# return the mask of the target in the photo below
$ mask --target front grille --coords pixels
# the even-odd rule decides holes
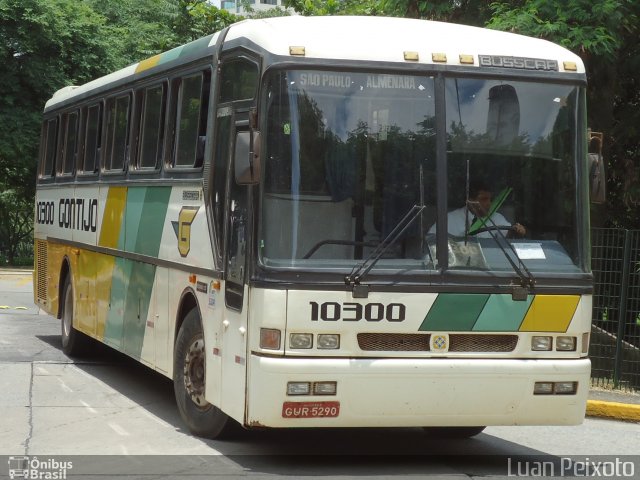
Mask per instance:
[[[490,335],[480,334],[482,335],[464,334],[450,334],[450,343],[449,352],[510,352],[514,350],[517,344],[518,339],[518,335],[500,335],[494,334]]]
[[[388,351],[392,352],[407,351],[430,351],[430,334],[397,334],[375,333],[359,333],[357,337],[359,348],[364,351]],[[516,349],[518,335],[492,334],[449,334],[449,352],[463,353],[468,352],[484,352],[488,353],[503,352],[510,352]]]
[[[430,334],[392,334],[370,333],[358,333],[357,338],[360,349],[367,351],[429,351]]]

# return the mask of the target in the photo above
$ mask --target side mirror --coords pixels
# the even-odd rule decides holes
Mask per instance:
[[[601,204],[606,202],[606,178],[604,160],[602,154],[603,133],[599,132],[589,132],[589,151],[588,155],[589,167],[589,176],[590,194],[591,202],[597,204]]]
[[[234,164],[235,178],[237,184],[242,185],[253,185],[259,183],[260,177],[260,149],[261,137],[259,131],[253,130],[251,131],[238,131],[236,135]]]

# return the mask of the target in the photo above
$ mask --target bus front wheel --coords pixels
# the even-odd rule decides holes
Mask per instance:
[[[177,336],[174,354],[174,373],[173,378],[175,395],[180,415],[192,433],[200,437],[213,438],[223,438],[228,437],[238,429],[232,419],[205,399],[206,361],[205,363],[206,352],[199,312],[194,308],[186,316]]]

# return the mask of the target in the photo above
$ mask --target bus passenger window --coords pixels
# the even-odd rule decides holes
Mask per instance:
[[[45,144],[44,142],[41,163],[42,161],[40,176],[43,177],[50,177],[54,175],[54,164],[57,141],[57,133],[58,119],[54,118],[46,122],[43,128],[43,139],[45,139]]]
[[[105,169],[110,170],[124,170],[128,145],[128,131],[129,117],[130,99],[129,95],[124,95],[110,100],[108,107],[107,140],[107,153],[105,161]]]
[[[204,72],[182,78],[179,89],[175,131],[175,154],[173,166],[177,168],[185,168],[201,167],[204,157],[204,143],[200,138],[206,137],[206,128],[209,99],[210,77],[210,71]]]
[[[63,139],[61,159],[61,164],[59,171],[64,175],[72,175],[74,171],[76,155],[77,141],[78,117],[77,110],[63,115],[63,135],[64,135]]]
[[[164,88],[162,84],[145,89],[143,108],[140,147],[139,163],[138,167],[141,169],[157,169],[158,161],[161,155],[163,135],[164,119]]]
[[[84,157],[81,169],[84,173],[94,173],[97,169],[99,163],[99,159],[101,143],[101,127],[102,113],[101,104],[96,104],[89,107],[86,114],[85,138],[84,147]]]

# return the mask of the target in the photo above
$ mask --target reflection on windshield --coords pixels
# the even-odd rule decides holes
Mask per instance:
[[[369,256],[411,208],[420,207],[420,215],[383,253],[374,268],[417,270],[441,268],[501,271],[514,271],[505,251],[532,271],[577,272],[584,268],[578,244],[576,173],[579,89],[575,86],[493,80],[450,78],[445,81],[448,199],[441,211],[448,214],[449,251],[447,265],[436,265],[436,132],[434,80],[429,76],[318,71],[282,71],[269,74],[266,86],[266,141],[260,236],[260,260],[268,267],[341,268],[349,272]]]
[[[448,79],[446,83],[448,166],[448,233],[455,236],[476,236],[480,244],[486,267],[493,270],[511,269],[494,237],[508,236],[510,243],[530,245],[526,251],[522,249],[518,255],[532,271],[576,271],[581,262],[578,245],[576,174],[576,138],[578,119],[578,90],[575,86],[479,79]],[[458,261],[449,262],[449,268],[474,268],[482,260],[476,259],[476,263],[469,267]]]
[[[435,142],[433,78],[417,76],[323,72],[282,72],[271,75],[268,85],[267,137],[261,254],[266,263],[280,266],[305,264],[320,266],[352,266],[368,256],[414,205],[430,204],[430,217],[417,219],[385,253],[378,265],[390,262],[397,266],[422,262],[426,251],[425,240],[426,227],[435,217]]]

